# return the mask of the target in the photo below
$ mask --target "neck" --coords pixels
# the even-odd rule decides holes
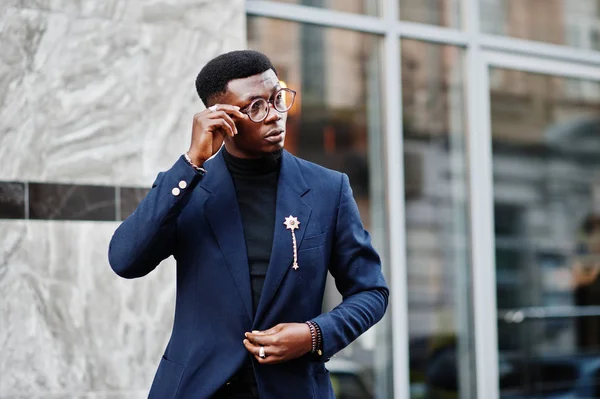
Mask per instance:
[[[277,172],[280,170],[283,149],[272,153],[267,153],[258,158],[242,158],[235,156],[228,152],[226,148],[223,148],[223,153],[226,165],[229,171],[238,175],[252,176],[261,175]]]

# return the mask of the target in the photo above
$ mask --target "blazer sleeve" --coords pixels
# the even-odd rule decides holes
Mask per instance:
[[[175,244],[177,219],[188,198],[191,191],[203,175],[190,166],[182,156],[169,171],[159,173],[150,191],[137,208],[116,230],[110,242],[108,255],[111,268],[120,276],[126,278],[135,278],[143,276],[154,270],[159,263],[171,255]]]
[[[354,199],[347,175],[342,174],[342,178],[331,264],[329,269],[335,280],[336,287],[343,297],[343,302],[331,311],[320,315],[312,320],[320,327],[323,339],[322,344],[323,358],[327,359],[348,345],[382,318],[387,308],[389,293],[381,268],[381,260],[371,243],[370,234],[364,229],[359,213],[358,207]]]

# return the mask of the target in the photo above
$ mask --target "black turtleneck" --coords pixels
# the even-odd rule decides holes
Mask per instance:
[[[278,179],[281,163],[281,152],[257,159],[243,159],[232,156],[223,147],[225,163],[233,179],[239,205],[247,251],[254,313],[256,312],[264,283],[271,254],[275,222],[275,211]]]

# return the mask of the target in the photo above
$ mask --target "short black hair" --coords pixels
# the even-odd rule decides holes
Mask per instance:
[[[214,97],[218,95],[226,92],[228,83],[232,80],[237,79],[241,79],[258,74],[262,73],[271,69],[277,73],[271,62],[267,56],[257,51],[249,50],[239,50],[222,54],[208,62],[200,71],[196,79],[196,89],[200,98],[205,106],[209,106]]]

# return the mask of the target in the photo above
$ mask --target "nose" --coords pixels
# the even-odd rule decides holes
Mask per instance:
[[[270,102],[268,104],[268,113],[266,119],[265,117],[265,122],[267,123],[277,121],[281,119],[282,117],[281,113],[278,112]]]

